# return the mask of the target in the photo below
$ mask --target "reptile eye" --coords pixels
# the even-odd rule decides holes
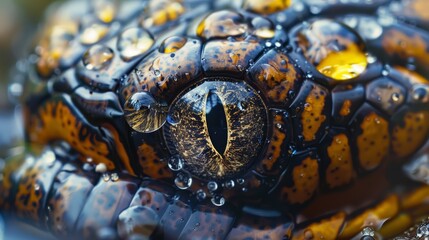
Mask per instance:
[[[266,134],[267,122],[267,113],[265,105],[255,90],[246,84],[241,82],[215,81],[206,81],[178,97],[173,103],[170,109],[170,123],[165,129],[165,137],[171,152],[183,159],[184,169],[199,178],[218,179],[229,178],[247,169],[257,158],[262,149]]]

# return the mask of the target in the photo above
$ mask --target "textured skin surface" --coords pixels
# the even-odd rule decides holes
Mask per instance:
[[[140,237],[174,239],[206,238],[215,239],[349,239],[359,234],[364,226],[372,226],[384,236],[394,236],[399,229],[391,226],[409,226],[412,219],[428,213],[426,186],[389,178],[422,147],[429,135],[429,83],[427,79],[429,59],[429,18],[426,14],[429,4],[426,0],[394,1],[384,0],[362,1],[323,1],[317,0],[273,1],[249,0],[231,3],[227,9],[222,1],[163,0],[118,2],[113,0],[100,0],[93,3],[82,1],[68,1],[50,15],[38,41],[34,57],[29,59],[23,96],[26,140],[25,157],[7,160],[0,186],[0,208],[58,236],[75,236],[90,239],[118,238],[131,239]],[[147,92],[157,101],[172,106],[179,96],[205,81],[214,80],[245,83],[261,95],[268,118],[263,137],[256,139],[262,145],[259,157],[232,175],[230,181],[219,182],[216,190],[208,191],[208,180],[200,176],[193,176],[191,185],[186,191],[176,188],[179,170],[172,171],[168,164],[173,154],[171,138],[163,128],[147,133],[133,131],[124,116],[124,104],[136,93]],[[133,35],[121,34],[128,28],[145,29],[143,41],[133,45]],[[110,51],[93,56],[87,50],[101,45]],[[183,143],[195,144],[195,150],[204,142],[184,138]],[[192,121],[182,131],[193,131]],[[197,195],[202,188],[205,197]],[[328,203],[339,201],[337,206]]]

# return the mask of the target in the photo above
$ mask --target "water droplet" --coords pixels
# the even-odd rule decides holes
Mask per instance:
[[[224,187],[227,189],[231,189],[234,188],[235,184],[236,183],[232,180],[229,180],[224,183]]]
[[[342,144],[342,142],[340,138],[335,138],[336,143],[338,144]]]
[[[381,122],[379,118],[377,116],[375,119],[374,117],[374,121],[376,124],[380,124]]]
[[[401,98],[401,97],[400,93],[393,93],[391,97],[391,98],[394,102],[398,102]]]
[[[274,25],[270,20],[262,17],[257,17],[253,19],[251,23],[254,29],[255,29],[253,33],[256,36],[260,38],[267,39],[272,38],[275,36]]]
[[[301,51],[309,62],[316,66],[318,71],[322,74],[338,81],[349,80],[357,77],[365,71],[368,63],[367,62],[366,52],[364,50],[364,44],[360,39],[356,32],[355,32],[341,24],[332,20],[317,20],[302,29],[300,33],[303,37],[298,40],[298,44],[301,49]],[[340,41],[330,41],[325,37],[321,37],[321,35],[332,36],[344,36],[345,40],[347,43],[347,47],[344,47]],[[311,47],[306,47],[308,45]]]
[[[154,71],[154,75],[157,77],[161,77],[161,72],[157,69],[155,70]]]
[[[279,123],[277,123],[276,126],[276,128],[281,129],[282,129],[282,125]]]
[[[175,185],[180,189],[188,189],[192,184],[192,179],[187,173],[179,172],[176,177],[174,181]]]
[[[256,0],[244,0],[242,8],[248,11],[253,12],[260,14],[270,14],[281,11],[287,9],[291,6],[291,2],[293,1],[276,1]]]
[[[40,191],[40,185],[38,184],[34,184],[34,189],[36,192]]]
[[[198,201],[202,201],[205,200],[205,199],[207,196],[205,192],[203,191],[205,190],[199,189],[196,193],[196,197]]]
[[[382,75],[384,76],[388,76],[389,75],[389,71],[385,69],[383,70],[382,71]]]
[[[97,71],[108,67],[111,63],[114,56],[114,54],[113,50],[106,46],[102,45],[96,45],[87,50],[82,59],[84,65],[86,69],[94,71]]]
[[[16,83],[16,82],[9,85],[8,90],[9,95],[15,99],[19,99],[20,98],[23,92],[23,85],[20,83]]]
[[[365,40],[373,40],[378,38],[382,35],[383,29],[381,25],[374,18],[366,17],[367,18],[360,19],[359,24],[358,22],[357,30]]]
[[[116,15],[118,7],[119,9],[119,4],[118,0],[94,0],[90,2],[92,2],[94,11],[97,18],[103,22],[108,23],[112,22]]]
[[[428,237],[429,235],[429,228],[428,224],[423,224],[419,226],[417,230],[416,235],[419,239],[423,237]]]
[[[367,62],[370,64],[374,63],[378,60],[377,59],[374,55],[370,54],[367,54]]]
[[[209,15],[198,25],[197,30],[197,36],[207,39],[218,37],[224,37],[239,36],[247,32],[248,26],[245,22],[243,16],[235,12],[227,10],[218,11],[213,13]]]
[[[207,187],[210,192],[213,192],[217,190],[218,188],[218,184],[216,182],[212,181],[211,181],[207,183]]]
[[[159,48],[159,52],[164,53],[171,53],[175,52],[180,49],[186,44],[187,40],[186,38],[178,36],[174,36],[168,38],[163,41]]]
[[[94,171],[94,167],[93,165],[88,163],[84,163],[82,167],[84,171],[90,172]]]
[[[110,178],[111,178],[112,181],[115,182],[119,180],[119,177],[117,173],[112,173]]]
[[[219,195],[215,195],[211,198],[211,202],[216,206],[223,206],[225,204],[225,200],[224,197],[223,197]]]
[[[310,11],[311,13],[317,15],[315,14],[319,14],[322,10],[323,9],[319,6],[315,5],[310,7]]]
[[[241,185],[243,185],[245,182],[245,180],[241,178],[239,179],[237,179],[237,183]]]
[[[361,232],[362,236],[369,236],[374,237],[375,233],[375,231],[370,227],[365,227]]]
[[[110,181],[110,175],[106,173],[105,172],[102,176],[104,182],[106,182]]]
[[[107,25],[98,23],[94,23],[85,28],[84,29],[80,37],[80,41],[82,44],[89,45],[94,44],[98,42],[103,38],[104,38],[110,28]]]
[[[124,107],[125,113],[125,117],[130,127],[136,131],[144,133],[148,133],[153,132],[159,129],[165,124],[167,116],[168,106],[165,104],[157,102],[148,92],[141,92],[135,94],[129,98],[126,102]]]
[[[427,94],[427,92],[425,88],[420,86],[418,86],[413,89],[413,95],[412,95],[414,100],[417,101],[421,101],[425,99]]]
[[[169,159],[168,164],[169,168],[173,171],[178,171],[182,169],[184,165],[184,162],[182,158],[178,155],[174,156],[173,156]]]
[[[247,192],[248,190],[248,188],[244,187],[242,188],[242,192]]]
[[[42,159],[46,162],[49,167],[52,167],[54,164],[56,160],[56,157],[54,152],[52,151],[47,151],[42,155]]]
[[[129,28],[122,33],[119,38],[117,43],[117,47],[119,51],[122,58],[126,61],[132,60],[134,58],[143,54],[149,50],[154,44],[154,40],[150,33],[145,30],[141,28]]]
[[[313,110],[312,105],[309,103],[305,103],[304,106],[304,110],[310,112]]]
[[[100,163],[96,165],[95,171],[98,173],[105,173],[107,171],[107,167],[104,163]]]
[[[304,239],[307,240],[314,239],[314,235],[311,230],[306,229],[304,232]]]

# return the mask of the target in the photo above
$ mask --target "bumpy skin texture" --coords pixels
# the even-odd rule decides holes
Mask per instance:
[[[387,178],[393,169],[397,169],[422,147],[429,135],[429,81],[423,76],[428,76],[429,52],[429,18],[426,10],[429,4],[426,0],[396,1],[383,0],[363,1],[321,1],[315,0],[275,1],[247,0],[227,7],[222,1],[162,0],[117,2],[113,0],[103,0],[90,3],[83,1],[69,1],[50,14],[36,48],[37,60],[29,59],[23,98],[26,148],[26,157],[7,160],[0,187],[0,207],[11,214],[63,237],[77,236],[89,239],[149,237],[155,239],[291,239],[349,239],[358,234],[364,226],[374,227],[385,237],[392,237],[412,223],[411,219],[427,213],[427,187],[414,183],[397,183]],[[206,80],[244,82],[257,91],[264,102],[268,121],[265,139],[254,140],[263,148],[258,159],[230,179],[236,185],[219,187],[226,202],[214,206],[208,199],[202,200],[198,190],[207,188],[207,181],[196,176],[188,190],[181,190],[173,186],[178,173],[170,170],[167,163],[172,154],[169,136],[162,128],[145,133],[138,132],[125,121],[123,106],[135,94],[147,91],[156,101],[171,105],[185,92]],[[140,36],[144,41],[134,45],[131,41]],[[127,28],[135,28],[135,32],[121,33]],[[408,192],[395,191],[397,184]],[[93,55],[96,46],[104,50]]]

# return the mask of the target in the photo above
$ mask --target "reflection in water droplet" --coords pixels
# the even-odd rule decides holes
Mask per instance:
[[[42,156],[41,158],[45,161],[46,161],[47,165],[51,167],[53,166],[56,160],[56,157],[54,152],[52,151],[45,151]]]
[[[206,17],[197,27],[197,36],[207,39],[218,37],[224,37],[239,36],[247,32],[248,26],[245,22],[243,16],[238,13],[232,11],[226,10],[215,12]]]
[[[182,0],[170,0],[166,1],[152,0],[154,1],[149,1],[148,8],[144,13],[149,13],[149,16],[142,21],[142,25],[147,28],[155,26],[159,26],[167,23],[168,22],[176,20],[184,13],[186,9],[184,5],[182,4]],[[146,15],[148,14],[143,14]]]
[[[213,192],[217,190],[218,188],[218,184],[216,182],[212,181],[211,181],[207,183],[207,187],[209,191]]]
[[[232,180],[229,180],[224,183],[224,187],[227,189],[231,189],[234,188],[235,184],[236,183]]]
[[[425,88],[421,86],[417,86],[413,88],[413,99],[416,101],[420,101],[424,100],[427,96],[427,92]]]
[[[207,194],[203,191],[205,190],[199,189],[196,193],[196,197],[198,201],[202,201],[206,199],[205,198],[207,197]]]
[[[167,116],[168,106],[165,104],[157,102],[148,92],[141,92],[135,94],[129,98],[126,102],[124,107],[125,113],[125,117],[130,127],[136,131],[144,133],[148,133],[153,132],[159,129],[165,124]]]
[[[251,23],[254,30],[253,34],[258,37],[260,38],[269,39],[267,38],[272,38],[275,36],[274,25],[270,20],[262,17],[257,17],[253,19]]]
[[[119,38],[117,43],[117,47],[121,55],[124,60],[128,61],[138,56],[143,54],[149,50],[152,46],[154,44],[154,40],[150,33],[145,30],[141,28],[129,28],[122,33]]]
[[[387,70],[382,70],[382,75],[384,76],[388,76],[389,75],[389,71]]]
[[[97,23],[94,23],[84,29],[80,37],[80,42],[83,44],[90,45],[99,42],[107,33],[109,29],[110,28],[106,25]]]
[[[219,195],[215,195],[211,198],[211,202],[216,206],[223,206],[225,204],[225,200],[224,197],[223,197]]]
[[[337,80],[346,80],[354,78],[358,76],[364,72],[367,66],[367,59],[365,53],[364,53],[352,46],[348,49],[340,52],[333,52],[318,65],[317,68],[320,72],[326,76],[330,77]]]
[[[377,61],[377,58],[371,54],[367,54],[367,61],[370,65],[371,64]]]
[[[391,98],[394,102],[398,102],[401,98],[399,97],[401,97],[400,93],[393,93],[391,97]]]
[[[168,38],[163,41],[159,48],[159,52],[164,53],[171,53],[175,52],[180,49],[186,44],[187,40],[186,38],[178,36],[174,36]]]
[[[98,19],[106,23],[109,23],[113,21],[117,13],[117,9],[119,8],[119,4],[118,0],[94,0],[92,1],[94,12]]]
[[[169,160],[168,164],[169,168],[173,171],[178,171],[182,169],[184,165],[184,161],[183,160],[180,156],[176,155],[177,156],[172,156]]]
[[[296,35],[296,39],[303,54],[309,62],[316,66],[318,71],[328,77],[341,81],[356,78],[364,72],[368,64],[367,59],[367,55],[364,50],[364,43],[358,34],[341,23],[333,20],[317,20],[306,26],[306,24]]]
[[[113,50],[106,46],[102,45],[96,45],[87,50],[82,59],[84,65],[86,69],[96,71],[106,68],[110,65],[114,56],[114,54]]]
[[[245,182],[245,180],[241,178],[237,180],[237,183],[241,185],[243,185]]]
[[[111,175],[111,179],[114,183],[115,182],[119,180],[119,177],[117,173],[112,173]]]
[[[176,186],[180,189],[188,189],[192,184],[192,179],[187,173],[179,172],[176,177],[174,181]]]
[[[304,106],[304,110],[310,112],[313,110],[312,105],[309,103],[305,103]]]
[[[245,0],[243,3],[243,9],[253,12],[261,14],[269,14],[281,11],[286,9],[290,7],[293,1],[289,0]]]
[[[365,227],[361,232],[362,236],[367,236],[374,237],[375,235],[375,231],[370,227]]]
[[[108,182],[110,179],[110,175],[106,173],[105,172],[102,176],[104,182]]]
[[[380,124],[381,122],[379,118],[374,118],[374,121],[376,124]]]

